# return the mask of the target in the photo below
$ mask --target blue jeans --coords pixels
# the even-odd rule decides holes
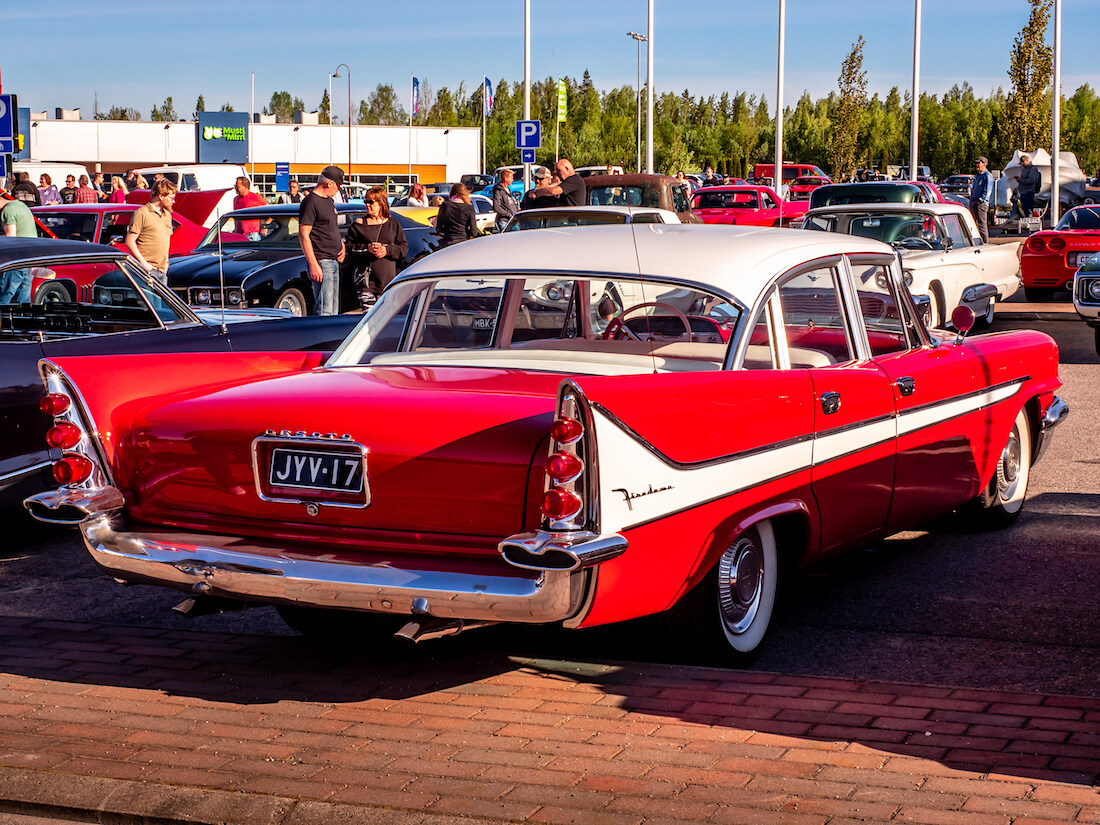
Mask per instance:
[[[335,315],[339,313],[339,263],[333,259],[320,259],[318,262],[322,271],[322,282],[313,281],[313,287],[315,302],[313,315]]]
[[[19,269],[0,274],[0,304],[10,304],[29,303],[31,299],[31,290],[32,280],[29,269]]]

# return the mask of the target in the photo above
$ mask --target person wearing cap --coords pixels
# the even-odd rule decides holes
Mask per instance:
[[[988,242],[988,210],[993,191],[993,181],[992,176],[987,170],[988,159],[981,155],[976,162],[977,171],[972,181],[969,196],[969,208],[977,224],[982,243]]]
[[[0,199],[0,226],[5,237],[37,237],[37,230],[34,219],[29,207],[24,202],[13,198],[5,192]],[[17,269],[0,274],[0,304],[30,303],[32,281],[29,269]]]
[[[299,241],[308,266],[309,276],[313,282],[315,315],[334,315],[339,313],[339,272],[346,253],[344,241],[340,235],[334,199],[344,181],[344,173],[339,166],[327,166],[321,173],[313,190],[302,200],[299,210]]]
[[[1017,190],[1020,204],[1021,217],[1030,217],[1034,204],[1035,197],[1041,186],[1041,178],[1039,170],[1032,163],[1029,154],[1021,154],[1019,159],[1020,167],[1019,182]]]
[[[527,192],[521,200],[520,209],[525,210],[559,205],[558,197],[551,191],[551,173],[546,167],[540,166],[534,170],[535,187]]]

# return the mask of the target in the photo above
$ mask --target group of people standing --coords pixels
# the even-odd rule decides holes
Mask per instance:
[[[581,206],[587,202],[587,191],[582,177],[576,173],[573,165],[569,159],[561,159],[556,163],[553,173],[546,166],[538,166],[533,170],[534,187],[526,192],[518,202],[511,188],[515,175],[511,169],[501,169],[500,179],[493,188],[493,206],[498,230],[502,230],[509,220],[517,211],[554,206]]]

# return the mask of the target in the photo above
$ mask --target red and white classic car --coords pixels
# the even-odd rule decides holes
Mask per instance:
[[[414,640],[493,622],[559,623],[578,629],[662,612],[733,655],[755,652],[764,637],[785,571],[970,505],[975,520],[999,527],[1020,513],[1032,464],[1067,407],[1058,397],[1057,345],[1041,332],[1020,331],[967,338],[923,328],[892,248],[873,240],[822,232],[725,227],[634,224],[510,233],[451,246],[406,269],[328,361],[309,354],[206,354],[61,358],[42,361],[52,440],[66,451],[54,468],[62,487],[26,500],[27,509],[44,521],[79,523],[94,560],[116,580],[159,584],[189,593],[183,611],[200,612],[231,602],[275,605],[294,628],[333,628],[356,610]]]

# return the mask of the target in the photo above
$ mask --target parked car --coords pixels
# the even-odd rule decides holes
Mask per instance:
[[[621,175],[625,173],[623,167],[614,165],[599,165],[595,166],[585,166],[574,168],[575,173],[583,177],[588,177],[594,175]]]
[[[475,222],[478,230],[484,233],[488,233],[495,232],[496,219],[496,215],[493,209],[492,201],[491,197],[478,194],[471,194],[471,202],[475,209]]]
[[[1021,276],[1026,297],[1029,301],[1042,302],[1053,301],[1056,290],[1071,288],[1076,271],[1100,251],[1100,206],[1078,206],[1065,213],[1055,228],[1034,233],[1023,244],[1021,258]]]
[[[703,223],[766,226],[786,226],[796,220],[801,220],[807,209],[806,201],[783,202],[769,186],[737,186],[707,187],[696,192],[693,197],[693,211]]]
[[[959,174],[948,176],[940,185],[941,191],[946,194],[954,193],[968,197],[974,176],[971,174]]]
[[[803,200],[808,200],[811,192],[823,185],[831,184],[833,181],[827,177],[820,177],[812,176],[810,177],[799,177],[792,180],[788,188],[790,201]]]
[[[79,524],[92,557],[113,579],[163,585],[188,596],[178,610],[198,614],[231,605],[274,604],[292,628],[333,635],[356,620],[356,645],[387,628],[415,641],[500,622],[588,627],[663,613],[680,644],[708,643],[732,656],[752,654],[762,644],[787,571],[969,506],[971,525],[1006,526],[1023,507],[1031,467],[1067,407],[1058,397],[1057,346],[1047,335],[1029,330],[966,338],[928,330],[919,321],[893,248],[862,237],[778,229],[634,224],[500,235],[447,247],[401,274],[330,359],[266,355],[261,376],[253,359],[232,355],[49,358],[42,364],[54,440],[65,442],[66,485],[26,500],[39,519]]]
[[[1094,331],[1094,344],[1096,353],[1100,357],[1100,261],[1095,257],[1091,257],[1083,262],[1079,270],[1075,273],[1073,282],[1071,286],[1074,306],[1077,313]]]
[[[273,307],[285,309],[297,316],[309,315],[313,311],[314,293],[298,237],[298,204],[287,204],[248,208],[227,213],[191,254],[169,259],[168,284],[183,302],[193,306]],[[404,215],[401,208],[391,208],[391,213],[401,224],[409,243],[409,250],[404,260],[398,264],[398,270],[429,253],[439,244],[433,227]],[[354,287],[356,268],[362,264],[358,255],[351,254],[342,263],[340,306],[341,312],[360,308]],[[365,217],[363,204],[336,204],[338,217],[343,218],[342,233],[355,219]],[[244,221],[259,222],[260,231],[246,235],[241,230]]]
[[[39,359],[98,354],[280,350],[332,350],[359,319],[350,317],[266,320],[267,314],[228,312],[224,329],[220,313],[203,320],[154,280],[133,259],[113,247],[66,240],[7,238],[0,245],[0,272],[28,268],[37,284],[65,284],[64,295],[42,304],[0,305],[0,423],[6,436],[0,440],[0,510],[18,506],[25,496],[57,485],[50,467],[63,456],[61,447],[46,444],[46,425],[38,408],[45,392],[37,371]],[[255,370],[263,372],[264,363],[255,361]],[[231,323],[243,319],[255,322]]]
[[[826,206],[861,203],[923,203],[934,202],[925,189],[913,182],[887,181],[869,181],[863,182],[832,184],[816,188],[810,195],[809,208],[814,209]]]
[[[102,204],[80,204],[33,207],[32,211],[38,219],[56,238],[86,241],[92,243],[108,244],[125,251],[125,234],[134,213],[140,207],[135,204]],[[169,255],[186,254],[199,245],[207,231],[203,227],[178,212],[173,212],[172,219],[173,229],[169,244]]]
[[[687,187],[673,176],[645,173],[631,173],[619,175],[592,175],[584,178],[587,191],[587,201],[588,205],[641,206],[664,209],[676,213],[682,223],[701,223],[700,219],[693,214]]]
[[[949,321],[956,306],[967,303],[987,324],[992,322],[997,302],[1011,297],[1020,287],[1018,248],[1020,243],[983,244],[973,218],[968,210],[956,204],[876,203],[838,205],[809,210],[804,220],[803,228],[856,235],[888,243],[900,252],[905,281],[914,295],[926,295],[930,298],[931,326],[938,327]],[[994,286],[994,295],[967,302],[968,289],[987,284]]]
[[[582,206],[578,207],[550,207],[524,210],[515,214],[504,228],[505,232],[531,229],[558,228],[633,223],[642,223],[677,224],[681,223],[677,214],[668,210],[655,208],[622,206]]]

